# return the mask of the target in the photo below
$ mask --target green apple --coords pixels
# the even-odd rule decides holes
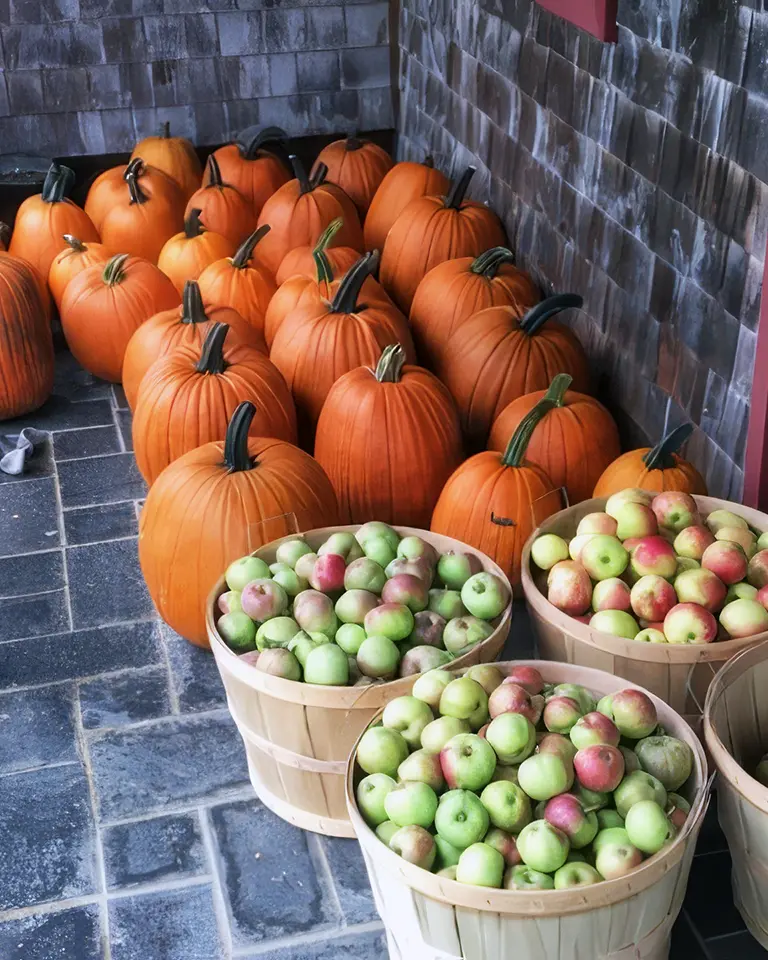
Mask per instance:
[[[728,589],[725,600],[725,605],[739,599],[743,599],[754,600],[757,596],[757,588],[745,582],[739,582],[731,585]]]
[[[359,651],[360,647],[366,638],[365,631],[361,625],[353,623],[344,623],[338,628],[335,638],[335,642],[350,656],[356,656]]]
[[[509,712],[501,714],[494,718],[489,725],[485,735],[488,742],[494,749],[501,765],[511,765],[520,763],[533,753],[536,745],[536,731],[529,719],[521,714]]]
[[[437,795],[431,787],[424,783],[416,781],[411,781],[398,784],[395,788],[388,792],[384,798],[384,806],[388,819],[399,826],[417,825],[427,828],[432,826],[438,804]]]
[[[229,565],[225,574],[225,580],[230,590],[242,591],[245,586],[253,580],[269,578],[270,574],[269,568],[265,561],[253,556],[246,556],[236,560]]]
[[[342,556],[347,564],[349,564],[363,556],[363,552],[361,547],[354,535],[348,532],[338,532],[333,534],[318,548],[317,552],[318,556],[322,556],[326,554],[333,554]]]
[[[238,612],[242,612],[241,595],[240,591],[227,591],[219,596],[217,603],[219,611],[224,614]]]
[[[277,548],[276,553],[276,561],[287,564],[290,568],[295,569],[296,563],[300,557],[313,553],[312,549],[302,540],[298,539],[293,539],[282,542]]]
[[[435,861],[436,851],[434,839],[426,829],[417,825],[408,825],[397,830],[390,839],[389,845],[392,850],[408,862],[427,870],[431,870]]]
[[[369,521],[361,526],[355,534],[355,537],[360,545],[364,548],[371,539],[384,539],[390,546],[395,557],[400,542],[400,538],[396,531],[389,525],[379,521]]]
[[[382,722],[385,727],[396,730],[402,735],[411,749],[415,750],[419,749],[424,728],[435,719],[431,709],[426,703],[411,695],[405,695],[397,698],[389,702],[385,707],[382,718]]]
[[[295,597],[300,593],[308,589],[308,581],[297,574],[289,565],[282,563],[271,565],[270,569],[272,573],[273,580],[281,585],[289,597]]]
[[[415,682],[412,691],[413,695],[426,703],[434,710],[438,710],[441,696],[444,690],[454,678],[450,672],[440,669],[433,669],[419,676]]]
[[[347,656],[341,648],[332,643],[326,643],[315,647],[307,656],[304,667],[304,679],[306,683],[333,686],[344,686],[348,684],[349,678],[349,666]]]
[[[504,888],[508,890],[518,890],[523,891],[546,890],[554,889],[554,879],[546,873],[535,870],[524,864],[519,864],[508,868],[504,880]]]
[[[667,802],[667,792],[663,785],[657,778],[642,770],[636,770],[624,776],[619,785],[614,792],[614,801],[618,814],[625,819],[628,812],[634,804],[642,800],[653,800],[665,809]]]
[[[551,753],[539,753],[529,757],[520,764],[518,771],[519,784],[528,796],[537,801],[547,800],[567,790],[569,783],[569,773],[563,760],[559,755]]]
[[[446,621],[467,615],[468,612],[461,599],[461,595],[458,591],[437,589],[429,589],[428,610],[434,612],[443,617]]]
[[[663,632],[654,628],[646,628],[637,633],[634,639],[639,642],[645,642],[657,644],[663,644],[668,642]]]
[[[676,738],[668,736],[651,736],[637,742],[635,751],[642,769],[659,781],[667,791],[676,791],[683,785],[690,775],[693,768],[693,752],[688,744]]]
[[[298,623],[290,617],[284,616],[279,616],[266,621],[259,627],[256,633],[256,645],[259,650],[265,650],[272,647],[287,647],[291,640],[300,630]]]
[[[496,756],[491,746],[482,738],[472,733],[463,733],[455,736],[445,744],[440,754],[441,768],[447,784],[450,789],[480,790],[490,782],[496,767]]]
[[[368,635],[359,647],[357,655],[357,665],[363,675],[375,678],[388,678],[394,676],[400,659],[400,652],[396,644],[386,636]]]
[[[489,813],[490,821],[493,826],[509,833],[516,834],[531,821],[532,815],[531,806],[529,798],[519,786],[509,781],[502,780],[489,783],[483,790],[480,797],[481,801]]]
[[[363,551],[366,557],[374,561],[382,567],[386,568],[389,563],[396,559],[396,550],[385,537],[381,536],[369,537],[363,546]]]
[[[356,792],[356,798],[361,814],[370,827],[376,827],[388,820],[384,804],[385,797],[398,785],[394,779],[383,773],[377,773],[366,776],[359,782]]]
[[[456,872],[456,879],[461,883],[478,886],[497,888],[501,888],[505,866],[505,862],[501,854],[491,846],[482,842],[477,842],[466,849],[461,853]]]
[[[594,867],[584,862],[568,862],[556,871],[554,875],[554,889],[560,890],[589,885],[602,882],[603,878]]]
[[[619,879],[633,872],[643,862],[643,855],[639,849],[628,843],[603,845],[596,854],[595,865],[599,873],[605,880]]]
[[[476,794],[468,790],[457,789],[445,793],[440,799],[435,817],[435,827],[438,835],[460,851],[483,839],[489,827],[489,814]]]
[[[379,595],[387,580],[384,569],[373,560],[363,557],[350,563],[346,568],[344,580],[344,586],[346,590],[360,589],[369,591]]]
[[[421,742],[421,747],[433,754],[440,754],[445,745],[455,736],[462,733],[469,733],[471,730],[469,722],[452,717],[440,717],[426,725],[422,733]]]
[[[256,625],[247,615],[241,611],[226,614],[220,617],[217,624],[218,633],[231,649],[238,654],[256,649]]]
[[[523,862],[532,869],[545,873],[552,873],[558,870],[566,861],[570,848],[569,841],[565,834],[545,820],[534,820],[523,828],[517,838],[517,847]]]
[[[624,826],[617,826],[600,829],[592,842],[592,850],[596,855],[603,846],[620,845],[630,844],[629,836]]]
[[[579,703],[582,715],[588,714],[592,712],[596,709],[596,702],[589,691],[583,686],[578,684],[562,683],[555,686],[546,699],[556,696],[563,697],[568,697],[575,700]]]
[[[395,824],[390,821],[385,821],[379,824],[375,829],[375,833],[380,840],[388,846],[395,833],[397,833],[400,828]]]
[[[654,854],[663,848],[675,836],[676,830],[667,817],[663,808],[650,799],[637,802],[628,811],[625,822],[625,828],[630,840],[631,844],[646,854]]]
[[[591,628],[598,631],[633,640],[640,631],[640,627],[634,618],[625,611],[609,610],[603,610],[593,615],[588,623]]]
[[[451,619],[445,626],[442,638],[445,649],[457,656],[470,649],[478,643],[486,639],[494,633],[494,627],[488,621],[472,616]]]
[[[408,744],[399,732],[380,726],[374,726],[365,731],[358,746],[357,755],[357,761],[364,772],[369,774],[384,773],[393,778],[397,776],[398,767],[405,760],[409,753]]]
[[[408,606],[398,603],[381,603],[368,611],[364,618],[364,625],[367,635],[374,635],[385,636],[394,642],[407,640],[414,628],[414,616]]]
[[[445,688],[440,698],[439,711],[441,715],[468,720],[477,712],[488,708],[488,696],[481,685],[468,677],[462,677],[453,680]]]
[[[437,572],[438,576],[447,589],[460,591],[468,579],[475,574],[481,572],[483,568],[480,559],[474,554],[463,552],[448,551],[439,557],[437,565]]]
[[[299,631],[291,640],[288,645],[288,649],[295,655],[302,667],[306,666],[306,660],[309,654],[318,645],[305,631]]]
[[[756,547],[757,545],[758,552],[768,548],[768,532],[764,532],[758,537]]]
[[[261,652],[255,665],[258,670],[270,675],[293,681],[300,681],[302,677],[302,668],[296,656],[287,649],[279,647],[265,649]]]
[[[340,596],[335,605],[335,614],[342,623],[351,623],[362,625],[368,613],[379,605],[379,599],[374,593],[364,590],[348,590]]]
[[[489,696],[495,689],[503,683],[504,679],[504,675],[497,667],[492,664],[476,664],[467,671],[466,676],[474,680],[480,684]]]
[[[568,543],[562,538],[554,534],[546,534],[537,538],[531,546],[531,557],[537,567],[546,571],[550,570],[557,562],[569,559]]]
[[[591,578],[596,581],[620,577],[625,570],[629,562],[629,554],[617,537],[604,534],[596,534],[591,536],[581,551],[580,562]]]
[[[456,865],[452,865],[437,871],[436,875],[441,877],[445,879],[456,881],[457,877],[457,869]]]
[[[435,866],[439,869],[444,869],[458,864],[462,851],[438,835],[434,837],[437,853]]]
[[[486,620],[492,620],[501,615],[510,601],[509,591],[501,579],[492,573],[482,572],[473,575],[465,582],[461,590],[461,600],[471,615]]]
[[[611,828],[624,826],[624,818],[616,810],[606,809],[599,809],[596,813],[599,831]]]
[[[747,522],[742,518],[731,512],[726,510],[715,510],[706,517],[705,524],[714,535],[722,528],[741,528],[745,530],[749,529]]]
[[[421,538],[416,536],[408,536],[399,541],[397,548],[397,557],[408,560],[418,560],[423,559],[433,567],[437,564],[438,556],[437,552],[433,546]]]

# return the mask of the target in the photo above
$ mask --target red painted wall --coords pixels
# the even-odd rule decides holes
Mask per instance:
[[[617,5],[617,0],[538,0],[541,6],[553,13],[566,19],[605,41],[616,42],[618,38],[616,21]]]

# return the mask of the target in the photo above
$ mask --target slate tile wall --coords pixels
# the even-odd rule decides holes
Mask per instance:
[[[689,418],[697,427],[686,452],[706,475],[712,494],[735,498],[740,495],[768,220],[768,14],[758,0],[619,0],[619,43],[605,45],[527,0],[402,0],[398,38],[401,65],[400,150],[404,159],[434,153],[445,169],[454,170],[471,161],[479,166],[470,195],[491,203],[503,218],[518,259],[550,289],[580,291],[586,306],[573,322],[589,352],[603,394],[620,414],[627,441],[640,444],[655,440],[663,428],[669,397],[671,425]]]
[[[350,128],[385,129],[393,126],[389,61],[388,2],[364,0],[43,0],[0,0],[0,149],[6,153],[36,151],[56,155],[100,154],[130,150],[137,139],[155,131],[161,121],[170,121],[174,131],[201,145],[216,144],[232,138],[248,125],[277,123],[292,135],[330,133]]]

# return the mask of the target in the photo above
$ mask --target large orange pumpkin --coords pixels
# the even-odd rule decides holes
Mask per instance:
[[[462,257],[446,261],[432,268],[419,283],[411,307],[409,318],[420,359],[429,366],[439,365],[438,356],[454,331],[468,318],[479,311],[494,306],[513,306],[524,312],[541,300],[539,290],[528,275],[515,267],[513,253],[504,247],[497,247],[486,251],[478,257]]]
[[[270,272],[259,260],[257,246],[271,228],[265,224],[250,235],[231,257],[220,259],[209,265],[201,274],[198,281],[204,299],[210,303],[233,308],[253,327],[260,332],[264,331],[265,314],[277,288]]]
[[[161,617],[178,633],[198,646],[208,646],[205,627],[205,603],[212,588],[231,562],[270,541],[295,532],[339,523],[335,493],[324,471],[314,459],[291,444],[275,439],[249,438],[248,430],[256,408],[246,401],[237,408],[228,427],[226,440],[205,444],[175,461],[161,474],[151,488],[140,516],[139,560],[150,595]]]
[[[559,491],[544,470],[526,459],[526,449],[536,425],[554,407],[554,401],[543,398],[521,422],[503,452],[487,451],[475,455],[463,463],[448,480],[436,504],[430,530],[465,542],[489,555],[506,572],[514,587],[520,584],[520,563],[523,546],[540,521],[560,510],[561,506]]]
[[[275,281],[278,287],[291,277],[299,275],[314,278],[317,268],[317,255],[322,252],[335,275],[342,275],[359,259],[360,253],[351,247],[333,246],[336,235],[344,224],[340,217],[329,224],[320,236],[316,244],[299,246],[289,251],[282,261],[275,276]]]
[[[145,162],[171,177],[181,188],[185,199],[189,198],[198,188],[202,177],[202,169],[194,147],[190,141],[182,137],[172,137],[170,133],[170,124],[166,122],[161,125],[159,136],[150,136],[140,141],[134,149],[131,158],[142,157]]]
[[[290,156],[296,178],[283,185],[265,204],[259,218],[259,225],[269,224],[272,229],[260,246],[260,258],[275,275],[288,251],[300,246],[314,246],[327,226],[335,219],[342,218],[343,224],[336,238],[336,243],[363,252],[363,235],[356,209],[352,201],[340,187],[326,182],[327,169],[323,163],[317,167],[312,178],[308,178],[304,169],[297,157]]]
[[[286,379],[296,401],[300,432],[305,443],[310,443],[321,410],[330,389],[341,376],[359,366],[375,366],[384,347],[394,343],[402,344],[407,360],[415,363],[415,352],[406,319],[391,302],[372,300],[365,304],[359,300],[364,280],[375,268],[378,256],[367,254],[345,275],[330,303],[312,298],[292,311],[280,325],[271,348],[270,357]]]
[[[584,394],[569,390],[572,378],[565,374],[557,374],[547,391],[540,390],[522,396],[505,407],[493,423],[487,449],[498,451],[542,398],[554,401],[554,405],[538,423],[529,442],[526,458],[541,467],[557,487],[565,487],[569,502],[573,504],[591,498],[594,486],[603,471],[621,452],[618,428],[609,411],[597,400]]]
[[[162,248],[158,258],[158,266],[172,281],[181,294],[187,280],[197,280],[203,271],[211,264],[223,258],[232,256],[236,248],[235,244],[229,239],[220,234],[204,229],[200,219],[201,211],[196,208],[189,211],[184,221],[184,230],[168,239]]]
[[[3,252],[0,255],[0,420],[10,419],[32,411],[45,402],[52,390],[54,371],[54,354],[50,324],[41,295],[37,276],[33,268],[22,260]]]
[[[180,187],[174,180],[162,171],[147,164],[142,158],[137,156],[124,166],[116,166],[105,171],[96,178],[88,191],[84,208],[97,230],[101,231],[105,217],[115,205],[126,204],[126,185],[128,176],[133,175],[144,192],[152,196],[160,193],[172,197],[177,207],[183,207],[185,201]]]
[[[395,164],[384,177],[371,202],[364,222],[364,237],[366,250],[383,249],[388,232],[399,216],[410,202],[425,196],[443,196],[450,190],[450,180],[442,172],[434,168],[432,157],[427,157],[423,163],[418,163],[407,161]]]
[[[64,292],[71,279],[87,267],[97,264],[106,263],[111,254],[103,244],[92,242],[84,243],[80,239],[69,234],[65,234],[63,238],[67,244],[66,248],[56,256],[51,266],[48,276],[48,286],[58,309],[60,309]]]
[[[206,228],[227,237],[236,247],[257,228],[257,215],[247,198],[232,185],[224,181],[215,156],[211,155],[208,159],[206,168],[207,176],[205,184],[192,195],[187,205],[186,216],[194,209],[199,209],[201,221]]]
[[[74,182],[75,174],[70,168],[52,162],[44,182],[41,194],[29,197],[21,204],[18,210],[8,252],[29,262],[36,269],[45,284],[52,263],[57,254],[68,247],[63,235],[70,234],[78,237],[84,241],[99,242],[99,235],[91,220],[83,210],[66,197]]]
[[[694,466],[676,453],[694,430],[692,424],[682,424],[665,435],[655,447],[632,450],[619,456],[604,471],[595,485],[593,497],[607,497],[629,487],[639,488],[653,492],[680,491],[692,494],[707,495],[706,481]]]
[[[271,437],[296,443],[296,412],[290,392],[278,370],[262,353],[252,346],[240,343],[225,344],[229,326],[214,322],[201,349],[181,345],[155,362],[141,380],[133,420],[133,443],[137,464],[145,480],[151,485],[166,466],[189,451],[211,441],[224,439],[229,420],[240,402],[247,399],[256,405],[256,414],[251,424],[250,435]]]
[[[474,447],[484,446],[493,421],[509,403],[527,393],[546,388],[557,373],[568,373],[573,379],[574,389],[585,393],[589,385],[588,361],[583,349],[571,330],[557,322],[544,325],[547,319],[567,309],[581,307],[583,300],[579,295],[561,294],[544,300],[523,316],[523,310],[515,306],[493,307],[480,311],[457,328],[439,355],[436,371],[453,396],[459,410],[465,437]]]
[[[185,284],[181,305],[159,311],[138,328],[131,338],[125,351],[122,374],[123,388],[130,408],[135,407],[141,382],[148,369],[160,358],[182,346],[199,351],[211,327],[218,322],[227,324],[230,329],[229,339],[230,345],[239,342],[248,344],[266,355],[267,349],[262,336],[258,330],[252,327],[233,309],[204,303],[199,285],[194,281],[189,281]]]
[[[323,148],[317,158],[315,168],[320,164],[325,164],[328,170],[327,179],[341,187],[354,202],[362,223],[366,215],[372,200],[383,179],[393,166],[393,160],[385,150],[373,143],[354,136],[335,141]]]
[[[260,213],[266,201],[283,185],[291,179],[291,174],[279,156],[264,148],[264,144],[271,142],[284,142],[287,136],[284,131],[276,127],[268,127],[260,131],[247,144],[238,140],[217,149],[214,153],[224,181],[232,185],[248,200],[256,214]]]
[[[504,229],[495,213],[483,204],[465,199],[465,193],[476,168],[471,166],[454,182],[447,196],[423,197],[413,201],[404,209],[387,234],[382,253],[380,276],[381,283],[404,312],[408,312],[418,285],[426,274],[439,263],[459,257],[469,256],[478,257],[484,250],[505,244]]]
[[[462,459],[462,442],[457,413],[450,395],[437,378],[419,366],[405,366],[405,353],[399,343],[385,348],[375,369],[360,366],[343,375],[332,387],[323,406],[317,426],[315,457],[330,478],[336,492],[342,523],[361,523],[371,516],[391,524],[428,528],[435,504],[445,483]]]
[[[170,280],[153,264],[147,260],[125,254],[114,256],[106,263],[87,267],[71,280],[64,293],[60,311],[63,331],[72,354],[84,368],[96,376],[119,383],[121,379],[124,354],[132,334],[150,317],[162,310],[167,310],[179,303],[179,296]]]

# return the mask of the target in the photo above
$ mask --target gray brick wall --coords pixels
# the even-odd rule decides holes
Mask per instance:
[[[170,120],[174,131],[201,145],[218,144],[237,135],[242,128],[256,124],[278,124],[292,135],[330,133],[350,129],[384,129],[392,126],[387,3],[362,0],[0,0],[0,151],[66,155],[97,154],[130,150],[136,139],[155,131],[160,122]]]
[[[402,0],[399,30],[401,62],[400,150],[404,158],[433,152],[447,170],[472,161],[479,164],[471,195],[489,201],[503,217],[520,261],[549,288],[582,292],[586,307],[574,322],[612,406],[621,413],[627,439],[639,443],[659,436],[670,396],[672,424],[689,418],[698,426],[686,452],[706,475],[712,494],[738,498],[740,491],[768,222],[768,14],[756,0],[619,0],[619,44],[605,45],[527,0]]]

